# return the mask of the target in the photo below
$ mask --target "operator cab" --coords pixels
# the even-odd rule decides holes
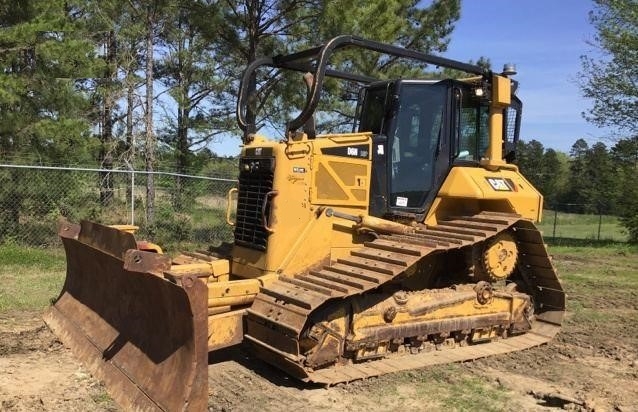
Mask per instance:
[[[373,133],[373,174],[370,199],[370,214],[380,217],[396,216],[417,220],[425,214],[449,171],[453,165],[477,166],[489,144],[488,122],[489,114],[489,102],[483,98],[483,90],[478,90],[481,84],[452,80],[435,81],[427,80],[395,80],[397,81],[376,82],[364,87],[361,92],[355,130]],[[521,102],[513,96],[513,103],[504,119],[504,129],[509,132],[504,151],[506,160],[512,160]]]

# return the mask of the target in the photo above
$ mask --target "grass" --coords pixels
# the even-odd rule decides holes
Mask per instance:
[[[601,247],[567,246],[550,246],[549,252],[554,256],[555,264],[563,279],[573,283],[577,287],[583,291],[591,289],[592,284],[613,283],[614,287],[620,286],[625,287],[638,287],[638,245],[619,244],[610,244]]]
[[[450,395],[443,400],[443,404],[446,410],[453,410],[470,411],[474,410],[489,411],[501,411],[513,407],[507,392],[504,388],[488,385],[483,379],[476,377],[463,377],[459,383],[450,387]]]
[[[12,244],[0,245],[0,312],[11,310],[40,310],[49,305],[52,300],[56,298],[62,287],[65,274],[65,258],[62,249],[42,249],[20,246]]]
[[[600,247],[556,246],[550,248],[550,252],[554,257],[554,261],[568,297],[566,309],[574,315],[567,321],[586,331],[602,329],[613,331],[614,335],[627,339],[634,344],[638,344],[638,325],[635,320],[638,297],[638,247],[625,244],[613,244]]]
[[[494,385],[482,378],[468,372],[465,366],[458,364],[449,364],[418,370],[407,371],[379,377],[371,386],[363,382],[353,385],[361,399],[361,405],[385,405],[391,410],[411,410],[496,411],[508,410],[513,406],[507,389]]]
[[[560,212],[556,213],[550,210],[543,211],[543,220],[539,225],[540,230],[542,230],[546,239],[556,241],[560,244],[561,240],[574,239],[581,239],[591,241],[610,241],[627,242],[627,236],[619,222],[617,216],[601,215],[586,215]],[[556,227],[554,233],[554,221],[556,221]],[[600,225],[600,240],[598,233]]]

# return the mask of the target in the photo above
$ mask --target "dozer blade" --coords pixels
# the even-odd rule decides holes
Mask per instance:
[[[170,267],[170,259],[162,255],[136,250],[136,243],[132,234],[89,222],[82,222],[81,226],[61,223],[59,232],[64,245],[67,261],[67,274],[63,289],[57,300],[44,315],[45,322],[99,380],[103,380],[110,395],[126,410],[205,410],[207,406],[207,288],[203,282],[193,277],[185,277],[180,285],[169,282],[160,275]]]

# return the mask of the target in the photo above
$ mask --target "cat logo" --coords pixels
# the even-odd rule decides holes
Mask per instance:
[[[486,177],[486,180],[495,191],[515,191],[513,182],[509,179],[493,177]]]

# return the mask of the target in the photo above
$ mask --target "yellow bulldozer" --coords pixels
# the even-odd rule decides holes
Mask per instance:
[[[253,354],[300,380],[330,385],[435,364],[463,361],[523,349],[548,342],[559,331],[565,308],[565,295],[535,223],[541,219],[543,197],[513,165],[520,126],[522,103],[517,97],[512,65],[497,73],[484,68],[352,36],[337,36],[320,46],[292,54],[258,59],[245,69],[238,94],[237,119],[243,135],[237,188],[230,191],[228,200],[236,198],[235,219],[228,208],[228,221],[234,228],[234,242],[215,249],[168,257],[153,243],[137,241],[128,226],[106,226],[82,220],[81,224],[62,223],[59,230],[67,255],[67,276],[61,295],[44,316],[47,324],[105,386],[125,410],[205,410],[208,402],[208,359],[216,350],[243,342]],[[307,94],[304,105],[287,125],[283,141],[270,140],[256,133],[254,92],[258,68],[304,74]],[[346,48],[447,68],[468,74],[462,78],[440,80],[404,79],[386,80],[338,69],[330,63],[333,55]],[[353,133],[317,135],[313,119],[327,77],[360,85]]]

